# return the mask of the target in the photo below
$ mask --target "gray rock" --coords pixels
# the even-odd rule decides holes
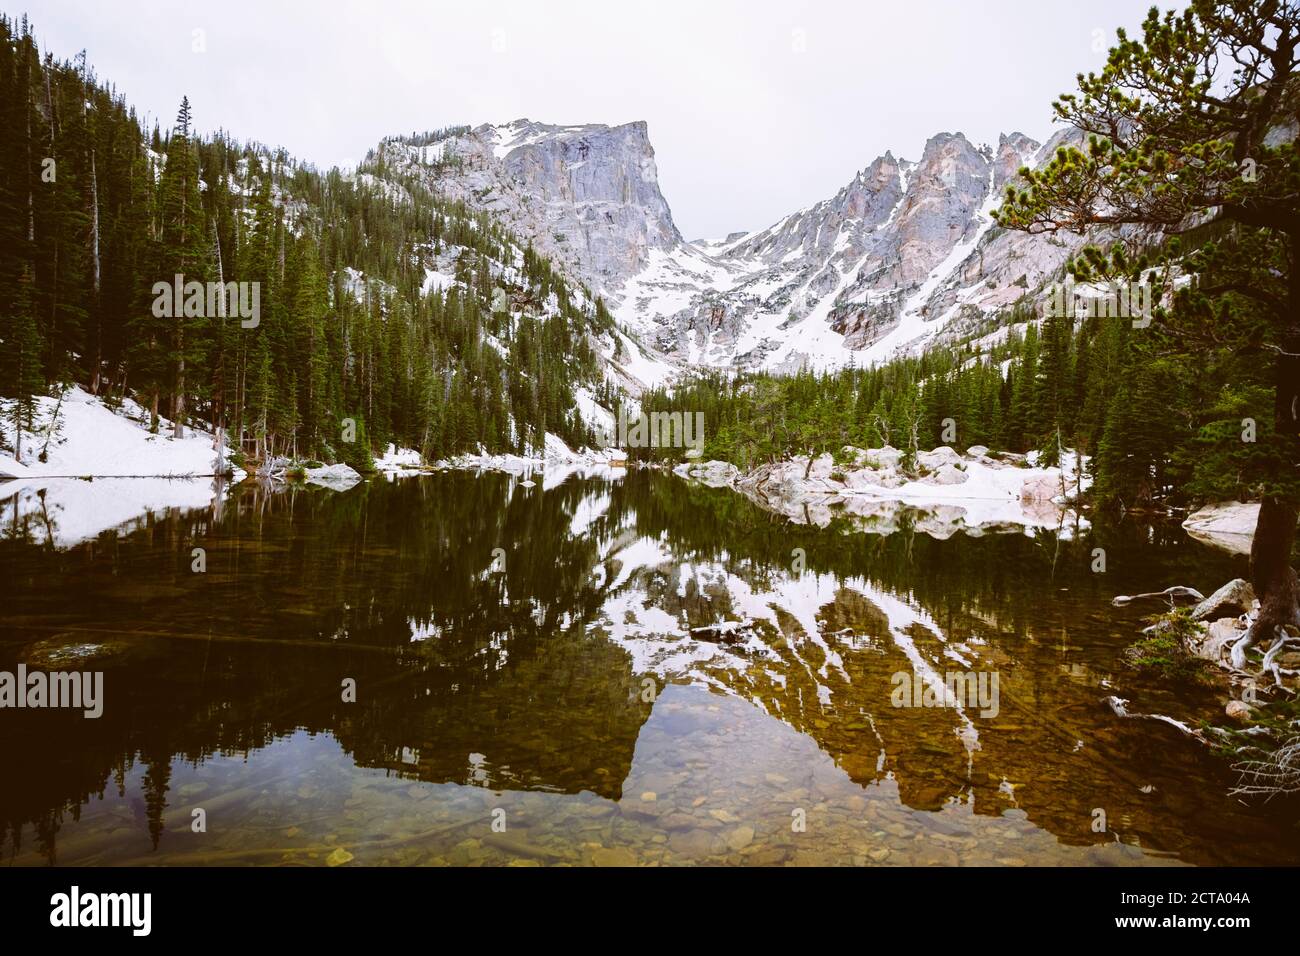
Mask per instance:
[[[710,487],[728,487],[736,480],[740,472],[732,463],[716,460],[711,460],[706,462],[690,462],[679,465],[673,469],[674,473],[686,478],[695,480]]]
[[[1202,621],[1221,618],[1226,616],[1243,614],[1251,609],[1256,599],[1252,585],[1243,579],[1238,578],[1226,583],[1192,610],[1192,620]]]
[[[1235,553],[1249,554],[1259,511],[1259,504],[1230,501],[1205,506],[1187,517],[1181,526],[1197,539]]]
[[[954,464],[943,464],[932,473],[921,480],[926,484],[939,485],[954,485],[963,483],[968,480],[969,475]]]
[[[1204,635],[1198,644],[1191,649],[1196,655],[1211,661],[1218,662],[1226,657],[1228,651],[1240,638],[1244,633],[1244,628],[1239,628],[1236,618],[1222,618],[1213,622],[1206,627]]]
[[[936,470],[944,466],[956,465],[963,461],[962,457],[949,446],[940,446],[928,451],[921,451],[917,453],[917,463],[925,469]]]
[[[1042,476],[1037,478],[1027,479],[1023,482],[1019,496],[1021,502],[1050,502],[1062,493],[1060,480],[1052,476]]]
[[[341,491],[350,488],[362,480],[362,476],[348,465],[341,463],[317,468],[305,469],[306,481],[309,483],[324,486],[337,491]]]

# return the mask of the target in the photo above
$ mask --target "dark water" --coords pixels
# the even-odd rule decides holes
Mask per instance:
[[[63,549],[48,545],[49,519],[5,517],[0,545],[0,670],[82,668],[104,671],[104,715],[96,721],[65,710],[0,710],[2,858],[16,864],[568,864],[603,863],[1124,865],[1298,863],[1300,849],[1293,808],[1249,806],[1226,795],[1235,776],[1201,745],[1159,722],[1116,719],[1099,701],[1117,693],[1138,709],[1214,719],[1223,704],[1213,688],[1167,686],[1124,668],[1120,655],[1151,608],[1112,609],[1109,597],[1183,583],[1209,590],[1243,569],[1240,561],[1188,540],[1175,526],[930,537],[904,522],[891,535],[791,526],[729,491],[703,489],[657,473],[524,484],[509,476],[454,473],[362,484],[349,490],[238,488],[209,508],[177,510]],[[997,673],[998,714],[983,717],[978,707],[894,707],[892,674]],[[750,622],[738,633],[689,633],[725,621]],[[1090,572],[1092,548],[1107,549],[1107,573]],[[192,572],[192,548],[206,549],[206,572]],[[356,681],[356,702],[344,701],[344,681]]]

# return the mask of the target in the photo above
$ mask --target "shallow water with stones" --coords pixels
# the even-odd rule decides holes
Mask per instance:
[[[1221,759],[1165,724],[1117,719],[1100,701],[1116,693],[1138,709],[1214,720],[1222,703],[1213,687],[1172,686],[1124,667],[1121,653],[1154,607],[1111,608],[1110,596],[1186,584],[1208,591],[1244,570],[1243,561],[1188,539],[1175,525],[997,529],[935,538],[905,512],[886,534],[792,525],[727,490],[704,489],[658,473],[634,472],[617,478],[536,476],[531,488],[511,475],[448,473],[364,483],[348,490],[244,486],[221,492],[207,508],[174,508],[66,547],[51,546],[51,523],[77,517],[0,508],[0,666],[103,670],[105,714],[93,722],[69,711],[0,710],[2,857],[14,864],[737,865],[1109,865],[1272,864],[1300,862],[1294,807],[1248,805],[1227,795],[1235,777]],[[893,675],[998,674],[997,715],[970,706],[896,707]],[[1107,549],[1106,574],[1091,572],[1093,548]],[[206,571],[192,572],[193,547],[205,549]],[[343,700],[343,681],[355,681],[356,701]]]

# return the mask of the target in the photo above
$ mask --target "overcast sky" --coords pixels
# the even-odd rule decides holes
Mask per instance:
[[[662,186],[679,227],[689,239],[760,227],[830,195],[884,150],[915,160],[930,134],[959,130],[979,144],[1016,129],[1042,140],[1051,130],[1050,102],[1075,86],[1075,73],[1099,68],[1116,26],[1137,27],[1151,0],[705,0],[500,2],[496,0],[361,0],[173,2],[166,0],[27,0],[40,46],[68,59],[84,48],[101,79],[112,83],[142,112],[171,124],[182,94],[188,94],[200,130],[229,129],[236,137],[281,146],[320,166],[354,162],[386,134],[524,118],[564,124],[648,121]],[[20,15],[20,0],[0,0],[0,10]]]

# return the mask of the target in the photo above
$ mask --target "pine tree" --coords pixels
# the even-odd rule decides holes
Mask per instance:
[[[1034,233],[1130,224],[1172,237],[1157,248],[1089,247],[1070,266],[1077,280],[1113,279],[1151,284],[1157,303],[1154,327],[1168,326],[1167,348],[1187,361],[1250,343],[1275,391],[1273,419],[1267,443],[1257,443],[1256,455],[1275,464],[1261,490],[1261,506],[1251,553],[1251,576],[1262,609],[1245,637],[1233,649],[1233,665],[1244,667],[1246,649],[1286,625],[1300,625],[1300,581],[1291,565],[1300,501],[1300,260],[1300,182],[1295,173],[1300,157],[1295,139],[1274,135],[1294,122],[1295,73],[1300,66],[1300,10],[1292,3],[1252,0],[1193,0],[1183,12],[1149,12],[1139,41],[1121,31],[1103,72],[1080,77],[1079,92],[1065,95],[1055,103],[1055,114],[1087,137],[1086,150],[1063,145],[1045,169],[1020,171],[1023,187],[1012,183],[996,219],[1001,225]],[[1203,280],[1177,287],[1173,279],[1182,270]]]

